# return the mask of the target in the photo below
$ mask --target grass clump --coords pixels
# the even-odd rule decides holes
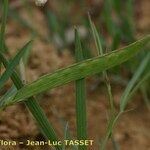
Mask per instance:
[[[150,71],[148,67],[150,60],[150,53],[147,54],[143,60],[124,91],[120,100],[120,110],[118,111],[115,109],[112,91],[108,76],[107,70],[118,65],[119,65],[133,57],[150,41],[150,34],[141,39],[123,48],[115,50],[106,54],[104,54],[101,42],[100,37],[94,24],[90,18],[90,24],[98,55],[98,56],[90,59],[84,60],[83,54],[83,50],[80,39],[77,29],[75,29],[75,53],[76,63],[65,68],[59,69],[52,73],[44,75],[35,81],[29,84],[24,84],[15,69],[20,60],[31,47],[32,42],[27,43],[16,55],[13,60],[9,61],[5,58],[4,52],[5,46],[5,29],[8,10],[8,0],[2,2],[4,7],[3,12],[4,12],[2,21],[0,37],[0,61],[7,70],[1,75],[0,80],[0,90],[10,77],[14,85],[0,100],[0,109],[4,109],[8,106],[16,104],[18,102],[24,102],[27,107],[32,114],[34,118],[46,139],[53,141],[60,141],[51,123],[49,122],[47,117],[38,102],[34,97],[35,95],[68,83],[74,81],[75,81],[76,103],[76,114],[77,136],[77,140],[84,140],[88,139],[87,132],[87,120],[86,97],[86,86],[85,81],[86,77],[94,75],[102,72],[104,78],[108,93],[110,106],[109,110],[109,114],[107,126],[106,133],[101,143],[100,150],[104,150],[110,137],[114,138],[113,137],[113,129],[119,118],[125,111],[130,98],[134,93],[143,83],[149,79],[150,75]],[[112,27],[108,24],[113,22],[108,18],[106,18],[107,25],[110,33],[115,37]],[[65,150],[65,145],[55,145],[55,150]],[[82,146],[78,146],[78,150],[86,150],[89,148],[84,145]],[[68,126],[66,124],[65,133],[65,139],[67,138]],[[104,14],[108,17],[108,14]],[[113,138],[113,144],[115,141]]]

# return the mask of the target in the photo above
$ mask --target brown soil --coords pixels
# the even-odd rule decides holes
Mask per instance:
[[[130,104],[129,109],[132,108],[133,110],[126,113],[120,118],[118,122],[114,132],[114,136],[115,140],[119,143],[121,150],[150,150],[150,121],[150,117],[149,112],[144,102],[140,93],[134,97],[134,101]],[[75,102],[74,83],[69,84],[52,90],[38,96],[39,101],[50,121],[56,130],[57,134],[61,137],[63,137],[64,120],[69,123],[69,128],[71,132],[74,137],[76,136],[75,113]],[[24,141],[28,139],[33,140],[42,140],[43,138],[36,124],[28,110],[26,109],[25,105],[21,103],[7,108],[2,112],[0,114],[0,139]],[[73,63],[74,59],[72,55],[69,50],[64,50],[59,55],[54,46],[45,42],[40,38],[36,38],[34,43],[28,65],[26,68],[26,76],[28,83],[47,73],[51,72],[55,70],[69,65]],[[105,133],[107,120],[108,103],[107,96],[105,88],[103,84],[93,89],[93,88],[97,82],[97,79],[94,77],[87,79],[87,96],[88,126],[88,134],[90,139],[94,139],[95,141],[93,146],[88,149],[93,150],[98,150],[97,142],[99,138],[103,137]],[[26,30],[17,24],[13,20],[9,20],[7,28],[6,41],[7,45],[10,49],[10,56],[14,55],[17,49],[27,42],[30,36],[30,32]],[[150,24],[149,15],[150,17],[150,4],[149,0],[138,1],[136,8],[137,28],[138,29],[137,36],[147,32]],[[45,20],[43,13],[39,9],[35,8],[34,9],[35,14],[31,21],[28,17],[27,13],[22,7],[18,12],[32,24],[36,27],[42,37],[47,37],[48,30],[46,25]],[[124,88],[125,87],[112,83],[113,90],[116,108],[119,106],[119,99]],[[29,147],[21,146],[16,147],[10,146],[5,147],[1,146],[0,150],[6,150],[4,149],[13,150],[25,150],[36,149],[47,150],[52,148],[44,147]],[[108,149],[111,150],[112,148],[112,144],[110,140],[108,144]],[[9,82],[6,87],[10,87],[10,82]]]

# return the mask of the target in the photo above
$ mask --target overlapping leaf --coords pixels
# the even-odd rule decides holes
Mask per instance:
[[[143,46],[147,44],[150,40],[150,34],[142,39],[128,46],[99,57],[97,57],[83,61],[79,63],[74,64],[66,68],[60,69],[56,71],[53,73],[43,76],[37,80],[30,84],[26,85],[19,90],[15,96],[15,97],[10,100],[6,102],[7,105],[17,102],[21,101],[33,95],[35,95],[58,86],[60,86],[79,79],[98,73],[113,67],[122,63],[126,61],[132,57],[143,48]]]

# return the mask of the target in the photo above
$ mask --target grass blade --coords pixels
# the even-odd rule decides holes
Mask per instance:
[[[100,146],[100,150],[105,150],[106,145],[108,140],[111,136],[113,131],[113,129],[115,126],[119,118],[122,113],[117,113],[119,114],[112,114],[112,116],[111,116],[107,125],[107,129],[105,137],[102,142]]]
[[[20,101],[33,95],[35,95],[58,86],[60,86],[70,82],[73,81],[84,78],[84,77],[98,73],[106,70],[122,63],[126,61],[132,57],[136,55],[135,54],[141,50],[141,48],[148,43],[150,39],[150,35],[149,35],[144,38],[130,45],[119,50],[114,51],[105,55],[83,61],[72,65],[66,68],[60,69],[51,74],[48,74],[42,77],[30,84],[26,85],[19,90],[13,100],[7,102],[7,105]],[[4,106],[0,104],[1,105],[0,107]]]
[[[2,16],[2,21],[0,35],[0,51],[4,50],[5,46],[5,41],[4,43],[5,35],[5,30],[7,18],[8,6],[8,0],[4,0],[4,4],[3,7],[4,5],[3,10],[3,16],[2,14],[3,18]]]
[[[33,97],[30,97],[25,103],[28,108],[37,122],[41,130],[47,139],[54,141],[58,141],[58,139],[55,132],[53,128],[49,122],[46,116],[40,106]],[[2,24],[0,38],[0,45],[3,47],[0,47],[1,48],[3,48],[4,44],[5,37],[4,39],[5,31],[6,21],[8,10],[8,0],[4,0],[3,5],[4,3],[4,18],[6,19],[3,19]],[[24,86],[21,80],[17,74],[18,73],[14,72],[13,73],[11,77],[11,78],[15,85],[17,89],[19,89]],[[6,69],[9,64],[9,63],[2,54],[1,61]],[[56,144],[55,148],[58,150],[62,150],[61,146],[57,146]]]
[[[17,90],[15,86],[12,86],[0,99],[0,101],[4,101],[8,99],[10,98],[8,97],[10,97],[16,93],[17,93]]]
[[[144,59],[142,63],[140,65],[136,72],[135,72],[133,77],[128,84],[121,98],[120,105],[120,110],[123,111],[124,111],[125,108],[128,102],[130,95],[129,97],[130,93],[141,76],[143,72],[149,63],[150,61],[150,52]]]
[[[54,130],[52,126],[49,122],[45,114],[42,109],[38,103],[35,99],[34,97],[29,97],[25,102],[25,104],[29,110],[32,114],[37,123],[45,137],[50,140],[55,141],[59,141]],[[17,89],[19,89],[23,87],[24,86],[21,80],[16,72],[14,71],[11,77],[11,78],[15,85]],[[6,57],[2,57],[1,60],[3,64],[5,67],[5,69],[8,65],[8,63],[6,59],[4,58]],[[61,146],[56,145],[55,147],[57,150],[61,150],[62,149]],[[5,106],[6,101],[5,101],[1,102],[0,103],[3,103]]]
[[[116,25],[113,19],[112,20],[112,16],[109,14],[112,14],[112,1],[108,0],[106,0],[104,1],[104,5],[103,14],[104,22],[109,33],[113,38],[115,34],[115,30],[118,30],[114,27],[116,27]]]
[[[140,91],[141,90],[144,101],[148,109],[150,110],[150,100],[149,95],[150,91],[148,87],[147,88],[146,84],[143,83],[140,87]],[[150,80],[149,79],[149,81],[150,81]],[[149,83],[149,82],[148,81],[148,83]]]
[[[31,41],[27,43],[17,54],[12,61],[11,61],[6,69],[6,71],[4,72],[0,78],[0,90],[4,85],[5,83],[9,78],[13,72],[13,69],[18,65],[20,60],[23,56],[25,53],[26,52],[31,48],[32,42],[33,41]],[[3,55],[0,51],[0,60],[2,55]]]
[[[78,140],[86,140],[87,138],[87,127],[86,110],[86,93],[85,80],[83,77],[82,79],[76,80],[76,115],[77,131],[77,136]],[[77,29],[75,29],[75,49],[76,61],[79,62],[83,60],[83,51],[82,49],[80,40],[79,35]],[[86,150],[87,148],[88,147],[84,145],[82,146],[79,145],[78,148],[80,150]]]
[[[70,140],[74,139],[70,131],[69,130],[69,126],[68,121],[65,125],[64,132],[64,140]],[[78,150],[78,149],[77,145],[70,145],[71,149],[72,150]],[[61,150],[67,150],[67,148],[64,142],[63,147],[63,149]]]
[[[106,85],[109,98],[110,110],[109,114],[109,118],[108,125],[111,119],[112,121],[113,114],[115,113],[114,110],[114,103],[112,91],[108,76],[107,71],[103,71],[102,74],[103,72],[103,76],[105,80],[105,83]],[[93,35],[95,41],[96,47],[98,54],[99,55],[103,55],[103,51],[100,38],[97,30],[93,22],[92,23],[90,16],[89,18],[91,27]],[[102,141],[101,147],[105,147],[105,146],[107,142],[107,141],[110,137],[107,138],[106,137],[104,141]],[[106,135],[108,134],[107,132],[109,132],[107,129]]]
[[[93,35],[96,47],[98,54],[99,55],[103,55],[103,51],[101,42],[100,37],[96,28],[89,15],[89,20]],[[111,109],[112,114],[114,110],[113,97],[111,87],[107,73],[107,71],[103,71],[103,76],[105,80],[105,85],[106,83],[107,90],[109,97],[109,101]]]
[[[128,102],[129,100],[130,98],[131,100],[131,98],[137,90],[141,87],[143,83],[149,79],[150,79],[150,71],[146,73],[136,85],[132,90],[129,95],[128,98]]]
[[[99,35],[94,24],[91,19],[91,18],[89,14],[89,19],[90,25],[94,39],[96,47],[98,54],[99,55],[103,55],[103,51],[102,46]]]

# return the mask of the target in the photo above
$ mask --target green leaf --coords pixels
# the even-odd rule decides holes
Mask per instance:
[[[150,71],[148,71],[148,72],[144,74],[141,78],[139,82],[137,82],[137,83],[129,94],[126,100],[127,101],[125,106],[125,104],[124,103],[124,108],[122,105],[123,108],[120,110],[123,111],[124,110],[127,104],[130,100],[131,98],[135,93],[142,85],[142,84],[148,80],[149,78],[150,80]]]
[[[112,7],[112,1],[110,0],[105,0],[104,3],[103,16],[104,22],[109,33],[112,37],[114,37],[115,31],[116,30],[118,29],[114,27],[116,27],[116,25],[113,19],[111,18],[113,18],[111,14],[112,14],[112,9],[113,5]]]
[[[86,113],[86,91],[85,80],[83,77],[82,79],[76,80],[76,116],[77,132],[77,136],[78,140],[86,140],[87,138],[87,121],[86,116],[87,118]],[[81,44],[79,35],[77,29],[75,29],[75,54],[77,62],[79,62],[83,60],[83,52]],[[81,150],[86,150],[87,148],[88,147],[84,145],[82,146],[78,146],[78,149]]]
[[[13,96],[11,95],[15,95],[17,92],[17,90],[15,86],[12,86],[0,99],[1,102],[3,102]]]
[[[18,65],[20,60],[27,51],[29,51],[30,47],[31,49],[32,41],[31,41],[27,43],[16,55],[12,61],[11,60],[5,71],[0,78],[0,90],[4,85],[5,83],[9,78],[13,72],[14,68]],[[0,60],[2,57],[1,56],[3,55],[0,51]]]
[[[90,24],[92,31],[96,47],[98,54],[99,55],[103,55],[103,51],[101,42],[99,34],[95,26],[90,17],[89,15],[89,18]],[[114,107],[113,101],[113,97],[111,87],[107,73],[107,71],[103,71],[102,74],[103,72],[103,76],[105,80],[105,85],[106,83],[107,90],[109,97],[109,101],[112,113],[113,113]]]
[[[59,141],[59,139],[58,139],[54,130],[52,126],[49,122],[45,114],[40,106],[36,100],[32,97],[28,98],[28,101],[25,101],[25,103],[28,108],[37,122],[41,130],[46,138],[53,141]],[[19,89],[24,86],[24,85],[16,72],[14,71],[11,77],[12,80],[17,89]],[[7,18],[8,6],[8,0],[4,0],[4,13]],[[2,54],[1,61],[5,67],[6,69],[9,64],[3,55]],[[57,145],[54,147],[58,150],[62,150],[61,146]],[[2,43],[4,43],[4,31],[3,34],[2,39],[3,39]],[[5,32],[5,26],[2,26],[2,27]],[[1,42],[1,38],[0,40]]]
[[[142,39],[128,46],[123,48],[104,55],[103,56],[99,56],[91,59],[88,59],[84,61],[74,64],[66,68],[60,69],[56,71],[53,73],[43,76],[32,83],[26,85],[19,90],[13,100],[14,104],[16,102],[23,101],[23,99],[30,97],[30,96],[38,94],[52,88],[66,84],[72,81],[78,80],[83,78],[106,70],[122,63],[128,60],[140,51],[150,40],[150,34]],[[8,104],[9,106],[9,101]]]
[[[4,38],[5,40],[5,30],[7,18],[8,6],[8,0],[4,0],[3,9],[2,21],[0,35],[0,51],[4,51],[5,43]]]
[[[102,55],[103,53],[102,45],[100,39],[98,32],[95,26],[90,17],[89,15],[90,28],[91,27],[92,32],[95,43],[98,54],[98,55]]]
[[[34,97],[29,97],[25,103],[25,104],[30,111],[37,123],[45,137],[50,140],[55,141],[59,141],[59,139],[58,139],[54,130],[51,124],[48,120],[45,114],[39,104]],[[16,72],[14,71],[11,77],[12,80],[17,89],[19,89],[24,86],[24,85]],[[14,95],[11,97],[12,96],[8,97],[9,98],[4,101],[0,101],[0,109],[5,108],[6,105],[7,107],[7,101],[8,99],[8,101],[12,99]],[[3,55],[2,56],[1,60],[3,64],[5,67],[5,69],[8,65],[9,64]],[[61,150],[62,149],[61,146],[57,145],[54,147],[58,150]]]
[[[146,73],[136,85],[131,92],[129,96],[129,100],[137,90],[139,87],[140,89],[140,87],[143,83],[149,79],[150,79],[150,69],[149,72]]]
[[[120,102],[120,111],[124,111],[125,108],[129,100],[130,94],[133,89],[135,86],[137,82],[140,78],[145,69],[150,62],[150,52],[143,60],[136,72],[135,71],[134,75],[128,84],[123,94],[122,95]]]

